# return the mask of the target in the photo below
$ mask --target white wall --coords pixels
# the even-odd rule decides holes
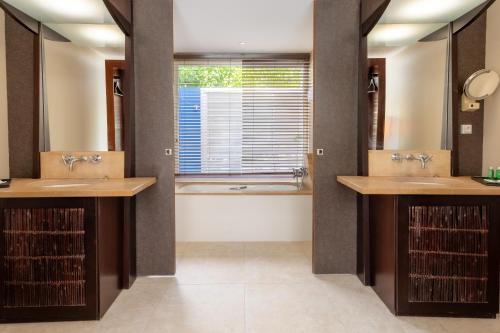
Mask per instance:
[[[489,166],[497,167],[500,166],[500,89],[494,95],[485,101],[484,140],[483,167],[485,174]],[[500,31],[500,2],[496,2],[488,9],[487,16],[486,56],[486,68],[494,70],[500,74],[500,39],[498,35]]]
[[[0,12],[0,179],[9,178],[9,157],[8,134],[8,119],[7,96],[6,60],[5,35],[5,15],[2,9]]]
[[[245,196],[237,195],[176,195],[176,240],[180,242],[192,241],[223,242],[270,241],[312,241],[312,196],[282,195],[271,196],[267,195],[260,196],[256,195]]]
[[[437,42],[417,43],[409,46],[396,53],[389,55],[386,60],[386,106],[385,149],[420,149],[437,150],[441,148],[442,119],[444,107],[446,68],[447,40]]]
[[[72,43],[65,43],[46,41],[45,46],[45,52],[48,106],[51,147],[51,151],[107,151],[107,124],[105,78],[105,60],[102,55],[91,49],[77,46]]]

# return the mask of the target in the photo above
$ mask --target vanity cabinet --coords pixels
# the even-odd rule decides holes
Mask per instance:
[[[414,195],[369,195],[370,223],[373,289],[393,313],[399,315],[487,317],[495,317],[499,309],[499,242],[500,196]]]
[[[100,319],[116,298],[122,288],[121,280],[123,219],[123,197],[83,197],[81,198],[14,198],[0,199],[0,322],[87,320]]]

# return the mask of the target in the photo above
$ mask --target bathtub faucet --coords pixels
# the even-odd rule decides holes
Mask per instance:
[[[293,168],[292,171],[293,177],[296,181],[297,188],[298,190],[302,190],[304,181],[304,177],[308,175],[307,168],[303,167],[299,168]]]

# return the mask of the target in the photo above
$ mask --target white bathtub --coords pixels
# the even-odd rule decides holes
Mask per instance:
[[[311,191],[307,189],[298,191],[295,184],[288,182],[277,182],[246,182],[230,183],[223,182],[219,183],[178,183],[176,191],[176,237],[179,242],[234,242],[257,241],[310,241],[312,237],[312,198]]]

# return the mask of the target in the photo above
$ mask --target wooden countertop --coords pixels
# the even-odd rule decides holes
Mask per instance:
[[[9,188],[0,188],[0,198],[35,198],[58,197],[132,197],[156,183],[156,178],[152,177],[146,177],[142,178],[106,179],[13,179]]]
[[[368,177],[346,176],[338,176],[337,181],[342,184],[361,194],[370,195],[462,195],[493,196],[500,195],[500,187],[489,186],[483,185],[473,180],[469,177],[455,177],[445,178],[423,177]]]

